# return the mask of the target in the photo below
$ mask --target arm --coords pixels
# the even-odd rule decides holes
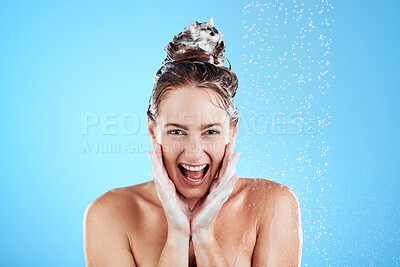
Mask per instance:
[[[188,262],[189,260],[188,256],[189,246],[189,236],[183,235],[180,233],[171,233],[169,230],[168,234],[167,239],[165,244],[157,266],[188,266]]]
[[[182,196],[178,194],[173,182],[170,179],[163,163],[161,146],[159,144],[155,144],[155,150],[148,152],[152,165],[153,170],[150,174],[154,181],[158,196],[162,205],[168,224],[168,233],[166,242],[158,262],[158,266],[187,266],[189,261],[189,239],[190,233],[189,210],[187,203]]]
[[[89,267],[110,267],[114,266],[125,267],[136,267],[135,262],[132,254],[130,250],[129,240],[124,227],[123,220],[116,210],[110,197],[109,197],[113,192],[109,192],[97,199],[89,205],[85,212],[84,219],[84,250],[86,266]]]
[[[229,266],[216,239],[214,234],[204,234],[200,235],[194,235],[192,238],[193,245],[195,250],[196,262],[198,266],[216,266],[220,267]]]
[[[300,266],[301,261],[302,239],[302,235],[300,213],[298,200],[292,191],[286,187],[280,187],[277,191],[264,208],[264,214],[261,220],[257,235],[257,239],[252,260],[252,266]]]

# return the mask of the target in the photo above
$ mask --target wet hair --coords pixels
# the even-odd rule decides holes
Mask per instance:
[[[239,117],[238,111],[235,105],[234,99],[238,86],[238,80],[236,74],[231,70],[231,66],[227,67],[223,66],[224,60],[225,45],[222,39],[222,33],[217,30],[213,25],[213,19],[203,23],[194,22],[190,24],[180,33],[166,46],[167,58],[163,61],[162,66],[156,73],[154,77],[154,87],[149,102],[149,107],[147,113],[148,116],[154,123],[159,110],[159,106],[168,91],[181,87],[188,86],[209,89],[215,92],[219,98],[219,106],[226,110],[231,126],[237,126]]]

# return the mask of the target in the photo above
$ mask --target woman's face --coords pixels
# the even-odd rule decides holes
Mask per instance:
[[[186,197],[189,201],[198,199],[207,193],[210,186],[220,167],[225,151],[225,146],[236,138],[237,127],[231,127],[225,110],[219,107],[220,100],[217,94],[209,89],[193,87],[187,87],[175,88],[169,91],[159,105],[159,110],[155,126],[149,120],[149,131],[152,142],[158,142],[162,146],[164,164],[170,177],[181,194]]]

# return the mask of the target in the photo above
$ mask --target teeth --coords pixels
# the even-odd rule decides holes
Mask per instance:
[[[189,166],[185,164],[181,164],[183,168],[187,169],[185,170],[194,171],[199,171],[203,169],[208,165],[206,164],[199,166],[195,167]]]
[[[196,182],[202,179],[202,178],[195,180],[197,179],[193,179],[189,177],[188,178],[185,174],[185,178],[186,178],[191,181]]]

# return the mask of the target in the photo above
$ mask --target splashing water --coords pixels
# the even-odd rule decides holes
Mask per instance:
[[[333,21],[330,14],[334,8],[327,0],[311,1],[290,1],[276,0],[263,2],[251,2],[243,8],[243,21],[244,32],[242,45],[243,49],[242,59],[243,63],[237,104],[241,115],[240,120],[238,142],[243,144],[243,152],[240,160],[244,167],[243,177],[263,177],[291,187],[299,198],[302,216],[303,238],[303,266],[327,263],[327,253],[321,243],[328,242],[332,233],[328,232],[324,224],[328,211],[324,204],[330,201],[323,193],[331,187],[327,174],[328,168],[327,154],[330,148],[324,137],[324,132],[330,123],[329,88],[335,78],[329,70],[332,60],[330,45],[332,41],[329,35],[329,27]]]

